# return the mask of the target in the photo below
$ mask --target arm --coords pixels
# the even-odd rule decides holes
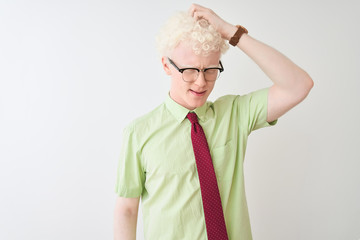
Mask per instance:
[[[247,54],[264,72],[272,81],[274,85],[269,89],[268,104],[268,110],[267,121],[270,122],[275,120],[302,101],[308,94],[313,86],[313,82],[309,75],[303,70],[286,57],[279,52],[263,43],[256,40],[246,34],[244,34],[241,38],[237,46]]]
[[[307,73],[278,51],[267,45],[258,41],[246,34],[243,34],[237,46],[255,62],[273,82],[273,86],[269,89],[268,104],[268,110],[267,121],[270,122],[275,120],[302,101],[308,94],[313,86],[313,82],[311,78]],[[190,9],[190,14],[196,18],[204,18],[221,34],[224,39],[228,40],[233,36],[237,29],[234,25],[228,23],[218,16],[211,10],[195,4],[193,4]]]
[[[136,240],[136,231],[138,211],[139,202],[139,198],[128,198],[118,197],[116,201],[115,209],[114,222],[114,240]]]

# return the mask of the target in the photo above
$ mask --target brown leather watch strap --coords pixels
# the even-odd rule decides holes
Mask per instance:
[[[245,33],[247,34],[248,32],[248,30],[244,27],[240,25],[236,25],[236,26],[238,29],[235,33],[233,37],[229,40],[229,42],[232,46],[236,46],[238,43],[242,35]]]

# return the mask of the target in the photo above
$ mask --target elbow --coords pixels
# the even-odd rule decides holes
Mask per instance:
[[[298,79],[297,84],[293,86],[292,97],[293,100],[295,105],[301,102],[307,97],[314,85],[314,82],[310,76],[306,73],[301,79]]]
[[[115,213],[118,215],[124,216],[128,217],[137,216],[138,212],[139,200],[139,198],[128,198],[118,197],[115,207]]]
[[[297,94],[295,94],[299,97],[297,97],[299,100],[300,101],[304,100],[306,98],[313,87],[314,86],[314,82],[310,76],[305,72],[305,75],[300,79],[299,79],[298,83],[299,83],[297,87]]]
[[[303,81],[304,83],[304,91],[305,97],[307,96],[313,87],[314,86],[314,82],[310,76],[306,73],[306,76]]]

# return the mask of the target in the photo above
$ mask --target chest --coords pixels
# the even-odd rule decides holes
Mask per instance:
[[[142,156],[144,166],[148,180],[150,177],[157,176],[159,177],[189,175],[193,176],[196,175],[196,164],[191,137],[191,124],[187,122],[182,122],[184,123],[173,127],[169,127],[165,130],[160,129],[153,134],[146,142],[143,147]],[[218,128],[214,122],[209,121],[201,123],[203,127],[210,150],[216,174],[217,174],[218,178],[225,179],[227,174],[230,176],[227,169],[231,169],[235,163],[237,153],[236,149],[237,141],[236,131],[229,125],[224,128]]]

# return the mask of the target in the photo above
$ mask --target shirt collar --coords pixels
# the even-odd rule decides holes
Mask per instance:
[[[201,121],[205,121],[206,119],[206,111],[209,105],[209,103],[207,102],[200,107],[197,108],[192,111],[191,111],[188,109],[175,102],[170,96],[170,94],[167,94],[167,97],[165,101],[165,104],[167,108],[170,112],[175,118],[178,122],[179,123],[180,123],[185,119],[187,114],[190,112],[195,112],[200,120]]]
[[[201,121],[205,121],[206,119],[206,114],[210,104],[211,103],[207,102],[206,103],[202,105],[202,106],[195,109],[194,111],[197,115],[200,120]]]

